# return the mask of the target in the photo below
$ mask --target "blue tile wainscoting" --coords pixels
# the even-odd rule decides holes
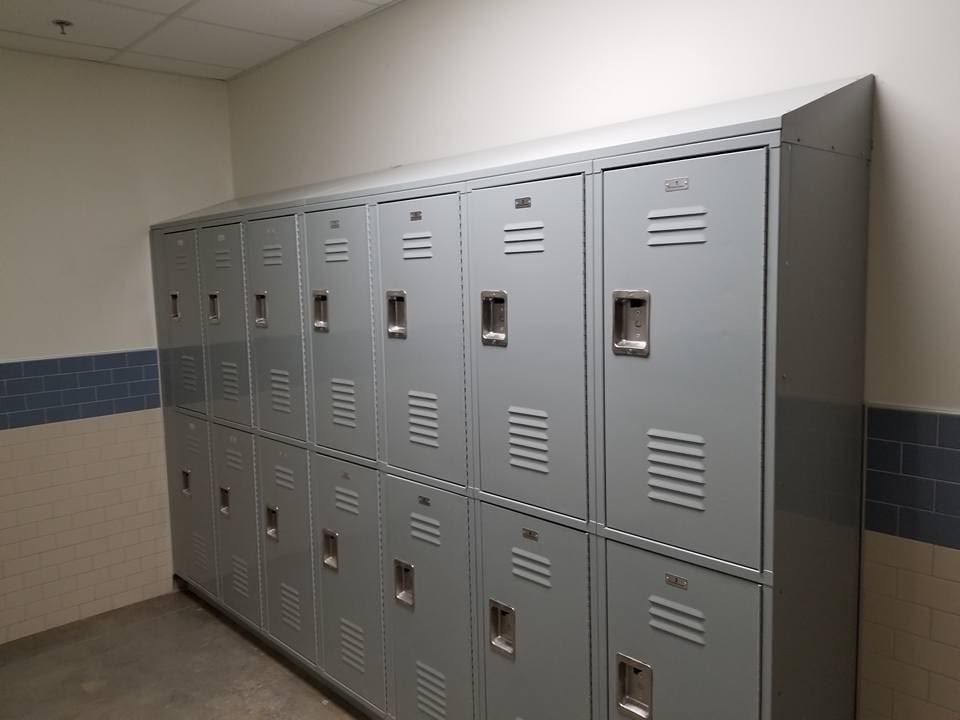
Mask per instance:
[[[960,415],[874,407],[867,409],[866,439],[865,502],[864,524],[866,529],[953,548],[960,548]]]
[[[0,430],[154,408],[160,406],[158,362],[157,349],[0,363]]]

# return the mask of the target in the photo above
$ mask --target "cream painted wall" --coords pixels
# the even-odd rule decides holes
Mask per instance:
[[[597,0],[406,0],[229,83],[235,187],[241,196],[718,101],[867,72],[878,74],[870,240],[867,396],[869,402],[960,409],[960,324],[956,308],[960,306],[960,244],[953,211],[960,182],[960,148],[955,131],[960,105],[956,29],[960,24],[960,4],[952,0],[808,0],[802,3],[765,0]]]
[[[0,50],[0,309],[0,362],[19,359],[85,354],[156,346],[148,241],[148,225],[233,196],[226,84],[93,63]]]

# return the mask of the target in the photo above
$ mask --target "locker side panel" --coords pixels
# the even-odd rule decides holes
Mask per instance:
[[[217,417],[246,425],[252,423],[247,335],[246,297],[244,279],[244,258],[241,224],[201,229],[199,235],[199,243],[201,278],[201,304],[203,308],[209,375],[210,413]]]
[[[481,489],[583,519],[587,510],[584,200],[583,176],[573,176],[474,191],[470,194],[471,314],[478,337],[472,341],[479,374],[478,387]]]
[[[381,290],[378,300],[384,334],[386,460],[389,464],[459,484],[466,485],[466,429],[459,197],[455,194],[390,203],[379,205],[380,229]]]
[[[172,342],[170,335],[170,302],[168,276],[168,265],[169,255],[165,249],[169,239],[161,231],[153,230],[150,237],[150,246],[155,318],[157,333],[161,402],[164,408],[173,406],[173,392],[174,380]]]
[[[247,247],[248,291],[251,306],[249,326],[254,363],[256,421],[259,428],[301,440],[306,439],[305,385],[302,338],[299,242],[296,216],[289,216],[250,221],[245,226],[245,239]]]
[[[260,487],[264,558],[265,611],[266,628],[269,634],[311,662],[316,662],[315,619],[309,510],[307,451],[264,438],[257,438],[258,480]]]
[[[395,714],[397,719],[466,720],[473,717],[472,624],[469,555],[468,500],[461,496],[391,476],[386,476],[386,516],[385,600],[394,656]]]
[[[761,589],[759,585],[631,547],[607,541],[608,703],[610,718],[669,718],[673,720],[749,720],[759,718]]]
[[[305,242],[308,261],[308,284],[305,301],[308,313],[307,327],[313,367],[313,433],[317,444],[369,458],[376,457],[376,433],[374,407],[374,382],[368,229],[366,207],[355,207],[340,210],[306,213],[305,218]]]
[[[253,438],[250,434],[217,425],[212,425],[215,514],[218,537],[218,553],[222,598],[226,605],[258,626],[261,622],[261,608],[258,517],[254,465]]]
[[[380,580],[378,475],[374,470],[315,454],[310,459],[316,489],[315,514],[317,521],[321,598],[323,665],[325,671],[378,708],[385,707],[385,688]]]
[[[169,317],[169,337],[172,355],[173,395],[175,406],[201,413],[205,412],[205,382],[203,358],[201,319],[197,273],[196,233],[192,229],[165,235],[163,246],[166,255],[167,279],[167,305]]]
[[[588,545],[586,533],[489,505],[481,505],[483,556],[483,611],[486,713],[490,719],[591,718],[592,712],[590,681],[590,622],[588,576]]]

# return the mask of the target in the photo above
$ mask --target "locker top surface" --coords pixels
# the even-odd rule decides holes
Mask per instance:
[[[779,131],[783,141],[866,158],[870,156],[870,129],[874,80],[872,75],[831,81],[789,90],[638,119],[612,125],[432,161],[400,166],[380,171],[231,200],[154,225],[153,229],[166,229],[234,217],[257,211],[296,209],[311,204],[365,198],[387,193],[434,187],[536,169],[765,132]]]

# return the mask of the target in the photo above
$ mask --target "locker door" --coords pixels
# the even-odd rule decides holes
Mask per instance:
[[[264,438],[257,438],[258,480],[260,487],[264,558],[265,612],[266,628],[269,634],[311,662],[316,662],[315,620],[308,490],[307,451]]]
[[[198,288],[195,232],[191,230],[165,234],[163,247],[166,258],[167,280],[166,301],[173,382],[173,398],[176,406],[201,413],[205,412],[205,386],[202,347],[201,313]]]
[[[201,301],[206,332],[207,354],[210,371],[210,411],[214,416],[246,425],[252,424],[251,413],[244,278],[242,237],[240,223],[224,226],[201,229],[199,237],[201,279]]]
[[[457,495],[391,476],[386,476],[386,534],[385,599],[393,652],[397,720],[467,720],[474,716],[473,691],[470,574],[469,563],[468,500]]]
[[[481,473],[481,489],[572,516],[586,517],[586,429],[583,177],[575,176],[476,191],[470,195],[471,311],[479,338],[474,340],[479,371],[478,389]]]
[[[385,683],[381,615],[378,479],[376,471],[316,454],[311,459],[317,492],[316,509],[321,597],[321,633],[323,668],[335,679],[380,709],[385,708]]]
[[[309,213],[304,217],[308,261],[307,322],[313,365],[313,402],[315,439],[318,444],[370,458],[376,457],[376,431],[374,415],[374,397],[371,301],[366,207],[356,207],[339,210]]]
[[[253,358],[257,425],[262,429],[299,439],[306,439],[306,419],[300,281],[299,241],[296,216],[281,217],[246,222],[244,235],[248,251],[248,294],[251,308],[249,325]]]
[[[221,577],[222,598],[227,606],[257,625],[261,624],[260,574],[258,548],[259,536],[253,453],[253,438],[250,434],[217,425],[212,425],[215,512],[218,540],[218,565]]]
[[[175,572],[216,595],[217,591],[209,462],[209,452],[206,422],[172,412],[168,417],[168,441],[170,445],[168,470],[174,564]]]
[[[607,545],[608,692],[610,717],[627,719],[666,718],[673,720],[751,720],[759,717],[760,587],[756,584],[609,541]]]
[[[385,204],[380,206],[381,308],[384,335],[386,460],[390,464],[462,485],[466,485],[466,445],[459,195],[448,195]]]
[[[760,554],[761,485],[760,480],[763,377],[764,266],[766,155],[763,149],[609,171],[604,175],[605,419],[607,525],[747,566],[758,567]]]
[[[590,630],[587,534],[487,504],[481,506],[483,542],[483,597],[486,682],[486,710],[489,720],[544,720],[559,718],[587,720],[591,717],[589,639]]]

